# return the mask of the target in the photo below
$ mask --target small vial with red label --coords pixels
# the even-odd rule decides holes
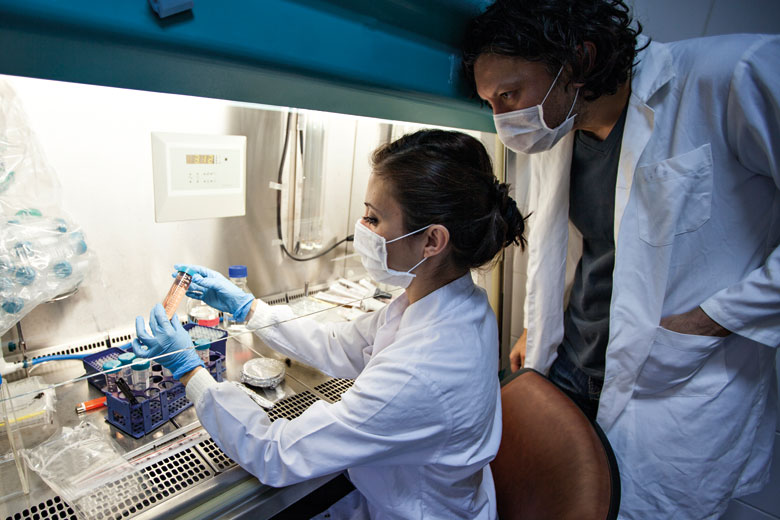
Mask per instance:
[[[164,309],[169,320],[172,318],[191,283],[193,274],[196,272],[189,267],[178,272],[176,277],[168,293],[163,302]]]

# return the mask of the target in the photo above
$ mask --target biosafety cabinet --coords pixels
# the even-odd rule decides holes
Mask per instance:
[[[123,347],[134,335],[133,321],[166,295],[174,262],[206,265],[227,274],[229,265],[246,265],[249,290],[270,303],[289,303],[324,320],[350,319],[340,307],[306,308],[307,296],[326,292],[338,278],[357,282],[364,274],[347,238],[362,212],[371,150],[389,140],[425,126],[459,128],[482,140],[493,159],[498,178],[505,178],[505,152],[495,135],[490,111],[471,98],[460,80],[459,39],[467,20],[487,2],[474,0],[375,1],[285,0],[270,2],[195,0],[191,9],[161,19],[147,0],[115,2],[33,0],[25,2],[0,1],[0,92],[12,92],[27,133],[26,141],[49,173],[46,207],[62,213],[72,233],[82,233],[92,261],[76,289],[43,297],[1,336],[5,363],[30,362],[3,377],[3,386],[34,379],[51,399],[52,421],[38,423],[38,437],[85,419],[120,448],[120,454],[151,486],[104,489],[96,484],[90,496],[111,507],[93,509],[86,517],[198,517],[269,518],[304,500],[333,477],[325,477],[279,490],[266,487],[234,464],[200,427],[191,407],[139,438],[105,420],[106,408],[77,417],[75,407],[100,395],[85,377],[86,361],[31,362],[49,355],[83,355]],[[2,463],[0,518],[76,518],[75,509],[30,470],[23,476],[8,455]],[[270,417],[296,417],[315,400],[337,401],[352,381],[333,379],[295,361],[288,362],[286,379]],[[501,321],[504,359],[508,350],[512,268],[476,273]],[[256,355],[275,355],[258,340],[247,336],[227,338],[227,354],[220,368],[227,379],[237,379],[244,361]],[[20,442],[40,442],[19,416]],[[189,199],[169,196],[183,182],[190,182]],[[3,454],[11,453],[12,434],[1,441]],[[510,252],[503,265],[513,265]]]

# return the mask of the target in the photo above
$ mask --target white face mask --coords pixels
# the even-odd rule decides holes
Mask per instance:
[[[358,220],[355,226],[353,246],[356,252],[360,254],[363,266],[375,281],[406,289],[416,275],[411,272],[428,258],[425,257],[408,271],[398,271],[388,268],[386,244],[394,242],[415,234],[427,229],[430,225],[426,226],[415,231],[389,241],[364,225]]]
[[[494,121],[499,138],[507,147],[516,152],[530,154],[549,150],[565,135],[572,130],[575,118],[577,114],[571,115],[579,93],[579,87],[575,93],[575,97],[565,121],[553,129],[549,128],[544,120],[543,105],[553,88],[563,69],[562,66],[540,105],[505,113],[494,115]]]

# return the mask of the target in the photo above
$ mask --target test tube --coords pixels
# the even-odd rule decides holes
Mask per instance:
[[[121,367],[118,376],[119,377],[123,378],[128,385],[132,387],[132,379],[131,368],[130,366],[136,357],[133,352],[125,352],[127,353],[120,354],[117,358],[120,363]]]
[[[119,374],[120,361],[116,359],[111,359],[104,362],[101,369],[105,372],[106,384],[105,391],[108,392],[113,393],[117,391],[116,381]]]
[[[203,338],[194,340],[195,350],[198,355],[206,366],[210,361],[210,340]]]
[[[168,293],[163,302],[163,306],[166,312],[167,317],[170,321],[172,317],[190,285],[192,279],[192,275],[196,271],[186,268],[185,269],[177,272],[177,275]]]
[[[132,372],[132,386],[133,390],[142,392],[147,390],[149,386],[151,367],[150,361],[148,359],[138,358],[133,361],[131,366]]]

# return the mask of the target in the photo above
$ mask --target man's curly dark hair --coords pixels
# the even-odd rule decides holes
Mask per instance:
[[[617,87],[626,81],[636,63],[637,50],[637,37],[643,29],[639,23],[633,28],[629,9],[622,0],[497,0],[481,14],[470,21],[464,42],[462,66],[466,77],[475,93],[474,65],[480,54],[495,54],[521,58],[531,61],[540,61],[546,64],[550,74],[555,75],[563,64],[570,66],[572,71],[570,82],[584,82],[582,93],[587,101],[617,92]],[[587,41],[595,44],[595,57],[588,57],[582,44]]]

